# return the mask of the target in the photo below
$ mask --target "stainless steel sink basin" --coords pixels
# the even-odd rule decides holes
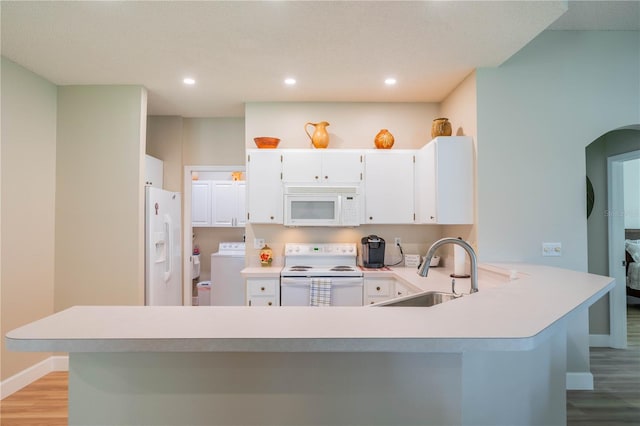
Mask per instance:
[[[420,293],[386,301],[377,303],[369,306],[376,307],[374,306],[387,307],[428,307],[443,303],[454,299],[460,296],[450,293],[439,292],[433,291],[428,291],[430,292]]]

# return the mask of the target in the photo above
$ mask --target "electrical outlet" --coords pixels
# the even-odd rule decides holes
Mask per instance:
[[[401,244],[401,238],[399,237],[395,237],[395,244],[396,246],[400,246]]]
[[[543,242],[542,245],[542,256],[562,256],[562,250],[561,243],[559,242]]]
[[[259,238],[254,238],[254,248],[257,249],[262,249],[265,245],[265,239]]]

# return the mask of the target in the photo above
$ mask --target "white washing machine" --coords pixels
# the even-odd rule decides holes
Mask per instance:
[[[245,286],[244,279],[240,276],[240,271],[245,268],[245,242],[223,242],[219,244],[219,250],[211,255],[211,305],[234,305],[238,306],[245,305]]]

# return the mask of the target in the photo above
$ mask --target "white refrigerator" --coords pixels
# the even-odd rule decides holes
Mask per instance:
[[[171,192],[158,188],[147,186],[145,192],[145,305],[182,305],[181,240],[181,197],[180,193]]]

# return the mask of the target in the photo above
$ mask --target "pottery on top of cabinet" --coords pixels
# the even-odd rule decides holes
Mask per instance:
[[[254,141],[255,142],[257,147],[261,149],[275,149],[278,145],[280,141],[280,139],[279,138],[271,137],[256,137],[255,136]]]
[[[328,147],[329,141],[329,134],[325,128],[331,124],[327,122],[323,121],[318,123],[313,123],[309,122],[305,124],[304,128],[305,132],[309,137],[314,147],[319,149],[323,149]],[[307,131],[309,125],[314,126],[314,130],[313,135],[309,134],[308,129]]]
[[[386,129],[381,129],[379,133],[375,137],[374,141],[376,148],[381,149],[391,149],[394,143],[394,138],[392,134]]]
[[[451,124],[448,120],[448,118],[437,118],[433,120],[431,132],[431,137],[434,138],[440,136],[452,136],[452,128]]]

